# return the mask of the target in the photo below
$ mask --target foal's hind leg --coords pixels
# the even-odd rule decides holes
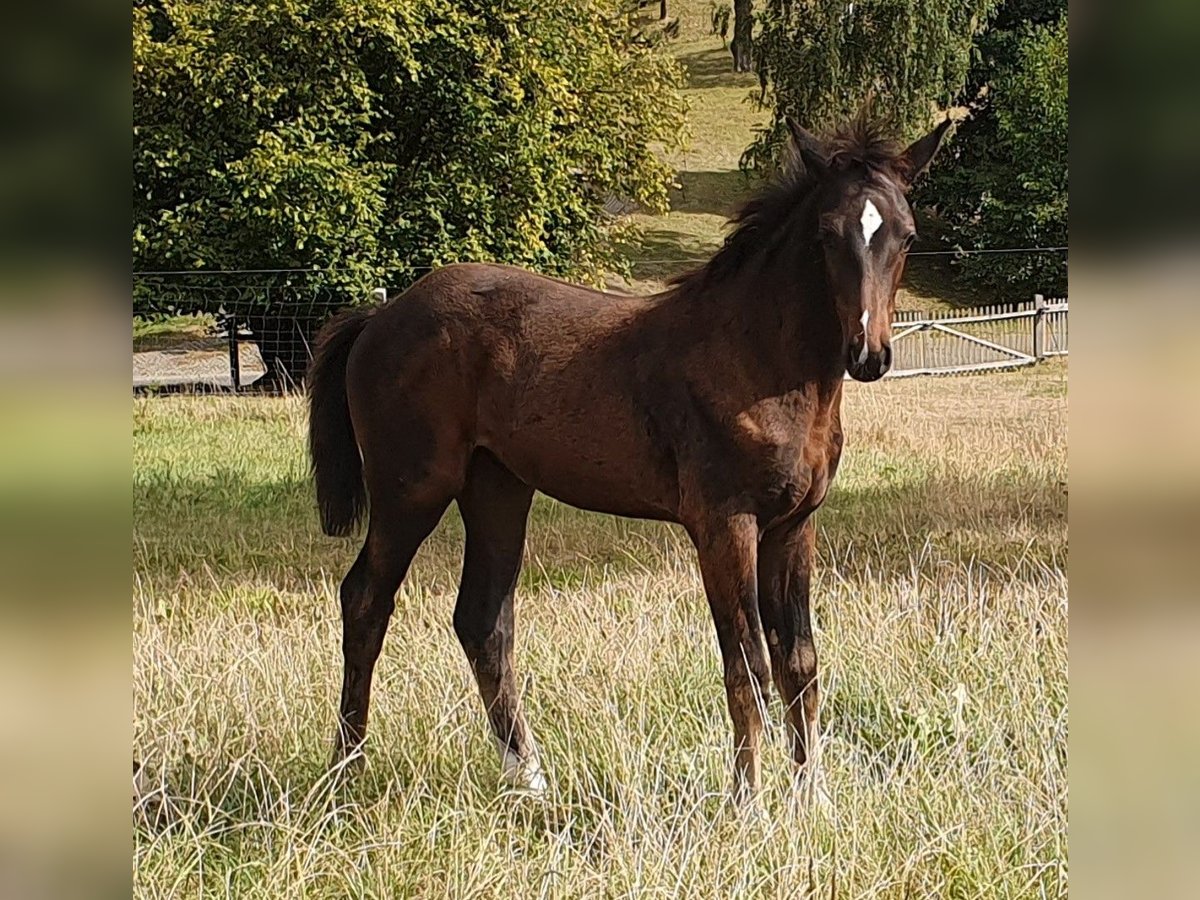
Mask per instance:
[[[448,504],[448,499],[444,502],[395,509],[380,504],[373,508],[366,541],[356,561],[342,582],[340,591],[343,625],[344,676],[339,711],[339,723],[333,760],[335,765],[361,745],[365,739],[373,672],[395,604],[395,595],[418,548],[436,525]]]
[[[463,491],[458,499],[466,534],[464,566],[454,617],[455,630],[474,672],[500,755],[504,780],[516,787],[540,794],[546,785],[532,737],[521,712],[519,693],[512,665],[514,633],[513,594],[522,562],[526,525],[533,489],[519,480],[489,453],[482,450],[474,454]]]

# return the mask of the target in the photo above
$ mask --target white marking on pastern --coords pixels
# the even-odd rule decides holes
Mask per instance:
[[[502,742],[497,740],[497,748],[501,758],[501,776],[504,783],[515,790],[534,795],[542,795],[546,792],[548,785],[535,749],[526,760],[521,758]]]

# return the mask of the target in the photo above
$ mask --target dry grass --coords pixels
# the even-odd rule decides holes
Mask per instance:
[[[518,652],[528,710],[552,779],[546,805],[503,795],[480,703],[450,625],[460,550],[461,526],[452,512],[421,552],[402,593],[377,675],[368,768],[358,781],[339,785],[325,773],[340,673],[336,585],[357,547],[319,535],[303,455],[304,409],[294,399],[181,397],[135,399],[134,665],[135,747],[151,789],[135,831],[134,879],[137,896],[622,897],[989,897],[1066,896],[1066,676],[1065,365],[1056,363],[1016,373],[847,387],[847,452],[834,494],[819,515],[820,557],[816,603],[825,688],[825,762],[835,807],[828,819],[810,817],[789,807],[779,701],[772,700],[773,740],[766,759],[765,821],[739,816],[726,807],[729,736],[715,640],[686,538],[674,527],[587,514],[539,498],[518,603]]]

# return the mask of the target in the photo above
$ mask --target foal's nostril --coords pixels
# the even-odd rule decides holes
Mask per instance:
[[[882,356],[881,373],[886,373],[891,367],[893,356],[893,352],[890,345],[884,345],[882,349]]]

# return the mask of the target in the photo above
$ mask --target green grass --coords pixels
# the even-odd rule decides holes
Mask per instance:
[[[847,449],[835,489],[818,517],[819,557],[815,603],[824,687],[824,758],[834,808],[824,819],[789,805],[780,704],[772,698],[762,820],[739,815],[726,805],[730,740],[716,644],[688,540],[678,528],[585,513],[538,498],[518,600],[518,663],[527,710],[552,782],[545,805],[505,795],[473,681],[449,625],[461,558],[461,526],[453,510],[424,546],[402,591],[377,674],[367,769],[357,781],[338,783],[326,774],[340,674],[336,588],[358,545],[319,535],[304,454],[305,410],[296,398],[167,397],[134,399],[134,749],[150,789],[135,827],[133,873],[136,896],[341,897],[799,897],[1037,897],[1066,895],[1066,366],[1057,362],[1013,373],[847,385]]]

